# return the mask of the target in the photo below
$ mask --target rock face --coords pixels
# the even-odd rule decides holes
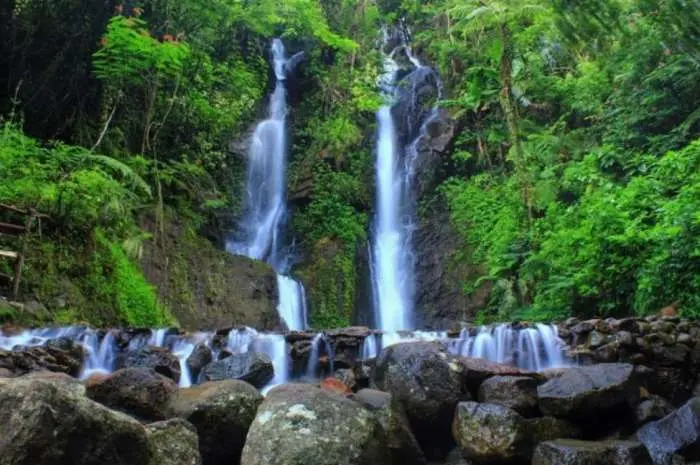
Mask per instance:
[[[201,459],[198,447],[198,439],[196,429],[189,423],[181,419],[174,419],[155,423],[146,426],[146,430],[151,459],[147,465],[201,465]]]
[[[87,395],[92,399],[110,408],[122,411],[142,419],[154,421],[166,419],[168,405],[173,396],[177,393],[178,387],[174,381],[146,368],[126,368],[118,371],[89,383],[87,387]]]
[[[296,465],[303,464],[326,465],[389,465],[384,431],[372,413],[353,400],[309,385],[289,384],[272,389],[262,404],[252,425],[242,454],[241,465]]]
[[[463,457],[482,463],[497,463],[528,459],[532,447],[524,418],[509,408],[492,404],[482,404],[474,402],[460,402],[456,410],[453,425],[453,434],[461,448]]]
[[[456,322],[468,320],[476,314],[477,308],[485,303],[488,288],[479,289],[471,298],[461,291],[463,280],[471,271],[469,266],[455,258],[464,241],[452,225],[446,201],[442,196],[438,196],[434,201],[427,203],[425,210],[420,212],[415,233],[413,237],[416,260],[415,274],[416,284],[416,302],[415,315],[417,327],[435,330],[454,327]]]
[[[222,237],[212,238],[220,247],[200,236],[191,234],[176,219],[165,225],[157,247],[150,241],[145,242],[142,264],[146,277],[159,290],[160,298],[169,308],[184,330],[209,330],[236,325],[250,326],[260,330],[271,330],[280,329],[281,325],[276,308],[278,300],[277,278],[273,269],[267,264],[240,256],[235,256],[224,250]],[[151,217],[143,217],[140,226],[151,232],[155,232],[155,223]]]
[[[479,402],[501,405],[512,409],[526,417],[535,416],[538,412],[537,389],[538,384],[536,380],[530,377],[515,377],[495,376],[484,381],[479,388],[478,395]]]
[[[262,401],[262,397],[254,387],[247,383],[235,380],[207,382],[188,389],[181,389],[171,403],[169,411],[169,416],[182,418],[195,426],[199,440],[199,448],[204,465],[217,465],[223,463],[238,463],[250,426]]]
[[[668,401],[658,396],[651,396],[639,403],[635,411],[635,416],[636,424],[640,426],[651,421],[658,420],[673,412],[674,408]]]
[[[48,371],[65,373],[77,377],[80,373],[85,353],[80,345],[67,338],[60,338],[47,342],[44,346],[33,347],[12,351],[0,351],[0,369],[6,370],[7,374],[17,376],[36,371]]]
[[[124,368],[146,368],[151,369],[158,373],[175,381],[179,382],[181,372],[179,362],[176,356],[164,348],[148,346],[134,351],[128,352],[124,362]]]
[[[689,401],[679,409],[660,420],[649,423],[642,427],[637,433],[637,438],[646,446],[656,465],[666,465],[671,463],[672,456],[678,452],[690,460],[700,460],[700,398],[696,397]]]
[[[593,442],[563,439],[540,443],[536,449],[532,461],[532,465],[652,465],[651,459],[643,445],[635,441],[611,441]]]
[[[208,365],[202,370],[201,377],[203,381],[218,381],[228,379],[236,379],[247,382],[259,389],[263,387],[274,377],[274,370],[271,359],[265,354],[256,352],[249,352],[241,354],[234,354],[222,360],[219,360]]]
[[[83,465],[122,465],[145,464],[149,462],[149,451],[145,430],[138,422],[121,413],[115,412],[89,399],[76,387],[68,388],[59,382],[36,379],[19,379],[0,384],[0,447],[2,463],[17,465],[51,465],[60,464]]]
[[[383,350],[379,356],[373,371],[372,382],[373,387],[391,393],[395,401],[402,406],[408,417],[413,431],[423,450],[430,459],[444,457],[453,445],[450,431],[453,412],[458,402],[467,398],[462,388],[462,368],[440,345],[429,342],[397,343]]]
[[[426,459],[410,428],[408,420],[401,406],[392,401],[391,394],[371,389],[362,389],[354,395],[355,400],[374,413],[386,434],[391,464],[396,465],[426,465]]]
[[[193,380],[198,380],[201,372],[203,368],[212,362],[213,356],[210,348],[201,343],[196,345],[191,354],[186,361],[187,366],[190,371],[191,376]]]
[[[581,418],[597,416],[607,411],[628,405],[634,405],[639,396],[639,386],[635,378],[634,367],[628,364],[600,364],[591,366],[571,368],[558,377],[553,379],[538,387],[539,407],[544,414],[562,418],[573,417]]]
[[[540,378],[539,374],[522,370],[511,365],[502,364],[490,361],[482,358],[460,357],[457,361],[462,368],[464,381],[466,386],[470,393],[477,394],[482,383],[487,379],[498,376],[505,377],[530,377],[534,379]]]

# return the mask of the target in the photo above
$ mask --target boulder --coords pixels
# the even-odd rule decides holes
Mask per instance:
[[[535,416],[538,412],[537,388],[538,384],[536,380],[530,377],[517,377],[495,376],[484,381],[479,388],[478,393],[478,398],[479,402],[501,405],[512,409],[526,417]]]
[[[233,354],[225,359],[210,363],[201,371],[201,379],[204,381],[217,381],[229,379],[236,379],[247,382],[258,388],[264,387],[274,376],[274,369],[271,359],[265,353],[251,352],[246,353]]]
[[[351,389],[344,383],[338,379],[330,377],[323,380],[320,384],[320,388],[327,391],[333,392],[340,395],[347,396],[351,395],[353,393]]]
[[[537,379],[542,377],[536,373],[523,370],[513,366],[490,361],[482,358],[466,357],[460,357],[459,362],[463,369],[463,374],[467,389],[472,393],[477,393],[482,382],[489,378],[496,376],[518,376],[531,377]]]
[[[653,395],[639,403],[635,411],[635,418],[637,426],[641,426],[651,421],[659,420],[674,411],[674,406],[660,396]]]
[[[173,380],[179,382],[181,372],[178,358],[168,350],[160,347],[146,346],[128,353],[124,361],[124,368],[148,368],[152,369],[156,372]]]
[[[251,384],[236,380],[224,380],[226,381],[209,382],[186,389],[180,389],[177,395],[170,404],[169,416],[182,418],[195,426],[199,440],[199,448],[203,465],[217,465],[221,463],[238,463],[248,431],[263,397]]]
[[[260,407],[247,437],[241,460],[241,465],[297,465],[302,464],[325,465],[389,465],[384,431],[372,413],[353,400],[318,388],[312,385],[288,384],[271,389]]]
[[[398,465],[426,465],[426,460],[424,454],[411,430],[405,413],[400,405],[392,401],[391,394],[371,389],[363,389],[354,394],[354,399],[373,413],[383,428],[386,434],[391,464]]]
[[[531,437],[528,433],[527,424],[524,418],[514,411],[504,406],[492,404],[482,404],[474,402],[460,402],[456,408],[453,424],[453,434],[465,458],[481,463],[495,463],[515,461],[528,459],[532,448]]]
[[[201,459],[198,446],[198,439],[196,429],[189,423],[181,419],[178,418],[160,422],[152,423],[146,426],[146,430],[150,454],[150,460],[147,465],[201,465]]]
[[[586,418],[598,416],[605,411],[628,405],[633,405],[639,397],[639,388],[634,371],[634,366],[627,364],[599,364],[590,366],[571,368],[560,376],[553,379],[538,387],[539,408],[546,415],[558,417],[564,417]]]
[[[340,381],[347,386],[350,390],[354,391],[358,391],[358,385],[355,373],[353,370],[347,369],[339,369],[334,372],[332,376]]]
[[[191,378],[195,383],[199,378],[200,374],[204,367],[205,367],[213,361],[213,357],[211,349],[205,344],[199,343],[194,348],[191,354],[186,360],[186,364],[190,372]]]
[[[162,420],[166,418],[169,403],[178,390],[177,384],[170,379],[150,369],[142,368],[129,368],[122,369],[87,384],[87,394],[91,399],[111,408],[134,416],[141,419],[152,421]]]
[[[451,422],[455,407],[459,401],[469,399],[463,389],[461,365],[438,344],[430,342],[410,342],[392,345],[382,350],[376,362],[372,376],[372,387],[392,394],[394,401],[400,404],[406,413],[416,438],[429,459],[442,459],[454,446],[450,434]]]
[[[45,345],[18,349],[11,351],[0,351],[0,368],[9,376],[19,376],[32,372],[47,371],[64,373],[76,377],[80,374],[85,354],[82,346],[67,338],[60,338],[48,341]]]
[[[659,420],[648,423],[637,431],[636,437],[645,445],[654,461],[654,465],[665,465],[669,464],[673,455],[679,453],[689,460],[700,460],[700,397],[694,397],[677,410]]]
[[[560,439],[540,443],[536,448],[532,460],[532,465],[652,465],[651,460],[643,445],[635,441],[606,441],[596,442],[567,439]]]
[[[557,439],[577,439],[581,437],[582,433],[579,427],[574,424],[564,420],[552,417],[539,417],[526,420],[528,432],[532,437],[532,443],[537,444],[541,442]]]
[[[66,384],[55,380],[33,379],[18,379],[0,384],[0,463],[18,465],[53,465],[60,464],[83,465],[128,465],[148,463],[149,453],[145,429],[136,421],[123,414],[111,410],[89,399],[75,386],[68,388]]]

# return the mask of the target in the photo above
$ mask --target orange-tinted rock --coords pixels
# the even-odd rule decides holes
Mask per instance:
[[[348,386],[341,381],[337,379],[333,378],[327,378],[320,383],[320,387],[324,390],[332,392],[343,395],[352,395],[352,390]]]

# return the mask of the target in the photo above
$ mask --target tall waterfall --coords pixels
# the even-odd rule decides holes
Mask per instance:
[[[306,326],[306,304],[304,290],[302,284],[288,277],[290,256],[281,243],[281,230],[287,214],[286,194],[287,144],[286,124],[287,106],[286,80],[287,73],[302,54],[298,54],[288,59],[282,40],[274,39],[271,48],[275,78],[275,88],[270,97],[268,117],[257,125],[250,142],[244,216],[241,222],[241,233],[237,241],[229,243],[227,247],[230,252],[267,262],[276,270],[279,293],[278,314],[290,330],[303,330]]]
[[[412,189],[414,171],[413,164],[417,155],[417,143],[424,136],[425,124],[433,116],[434,110],[426,117],[421,110],[417,87],[417,82],[424,82],[424,76],[435,72],[421,64],[408,47],[406,36],[399,31],[394,31],[399,33],[398,45],[384,57],[384,71],[380,79],[381,92],[388,102],[377,111],[378,127],[376,157],[377,200],[372,245],[372,275],[374,298],[375,318],[379,329],[390,332],[412,329],[415,286],[415,258],[412,247],[411,233],[414,228]],[[405,134],[401,139],[393,111],[399,102],[407,103],[406,121],[399,121]],[[401,67],[397,59],[397,54],[402,54],[411,70],[409,74],[400,78]],[[384,46],[397,39],[385,31]]]

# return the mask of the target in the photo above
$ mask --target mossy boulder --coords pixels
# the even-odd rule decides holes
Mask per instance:
[[[19,378],[0,383],[0,449],[3,463],[18,465],[51,465],[60,464],[83,465],[128,465],[149,463],[149,449],[145,430],[141,424],[126,415],[111,410],[85,397],[84,390],[63,381]]]
[[[303,464],[326,465],[389,465],[389,460],[384,430],[373,414],[358,403],[346,397],[309,385],[289,384],[272,389],[262,404],[250,429],[242,455],[241,465],[294,465]]]

